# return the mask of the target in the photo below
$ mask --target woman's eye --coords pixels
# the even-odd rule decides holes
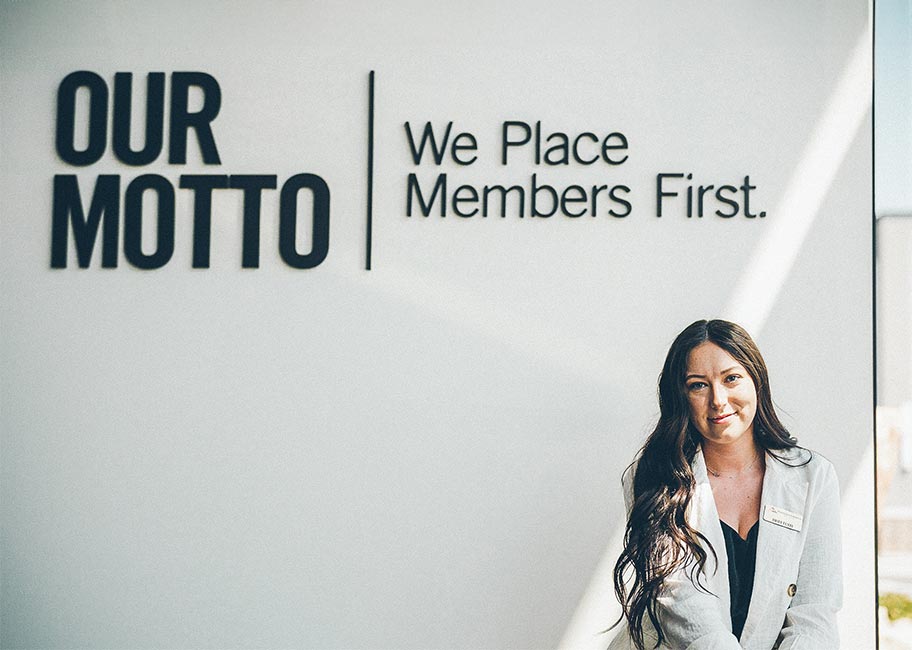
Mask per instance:
[[[740,379],[741,377],[742,376],[736,374],[732,374],[726,377],[726,382],[731,383],[736,381]]]
[[[707,384],[703,382],[694,382],[690,384],[688,384],[688,390],[690,391],[694,391],[699,390],[704,388],[708,385]]]

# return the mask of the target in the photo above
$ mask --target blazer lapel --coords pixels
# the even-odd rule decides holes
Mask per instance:
[[[782,624],[781,607],[771,607],[774,603],[782,601],[781,594],[795,578],[794,565],[801,553],[803,535],[796,531],[767,521],[764,517],[765,509],[770,506],[800,514],[804,513],[808,486],[807,482],[798,480],[799,473],[790,473],[792,469],[766,453],[766,472],[763,482],[753,589],[748,613],[741,637],[741,643],[744,648],[750,648],[752,638],[762,626],[773,624],[779,628]],[[794,454],[785,453],[787,462],[795,462]],[[760,637],[769,636],[760,633]]]
[[[711,544],[712,550],[706,548],[708,555],[704,571],[707,581],[705,586],[720,599],[719,605],[724,615],[723,620],[730,622],[730,596],[728,570],[728,562],[725,542],[702,451],[699,447],[692,463],[692,468],[696,482],[694,494],[691,501],[688,519],[692,527],[701,532]],[[715,561],[711,552],[715,551]]]

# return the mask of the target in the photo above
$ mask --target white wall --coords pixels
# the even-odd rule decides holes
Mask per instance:
[[[619,478],[657,414],[655,380],[667,347],[682,326],[740,306],[768,360],[776,402],[799,441],[832,459],[854,510],[846,554],[853,558],[842,627],[847,648],[873,648],[874,606],[872,469],[864,454],[872,438],[870,79],[845,72],[870,57],[865,2],[704,3],[699,7],[633,3],[524,4],[226,3],[4,3],[0,8],[0,266],[2,597],[0,644],[5,647],[552,647],[564,637],[608,543],[623,524]],[[260,269],[240,269],[240,203],[230,194],[215,197],[211,269],[191,269],[190,192],[178,190],[175,257],[158,271],[101,268],[97,250],[90,269],[49,267],[52,176],[158,173],[174,181],[183,173],[268,173],[283,180],[299,171],[322,175],[332,191],[330,253],[317,269],[293,270],[276,253],[276,192],[264,198]],[[111,84],[115,72],[202,70],[219,80],[223,107],[213,126],[223,164],[125,166],[108,152],[99,164],[79,170],[60,161],[54,150],[55,95],[61,78],[79,69],[94,70]],[[627,218],[405,218],[406,175],[437,173],[411,163],[402,123],[451,120],[479,137],[478,163],[442,169],[465,183],[526,182],[532,172],[554,184],[628,184],[633,211]],[[630,139],[629,161],[618,167],[501,165],[496,152],[500,123],[515,118],[567,131],[622,132]],[[682,171],[717,184],[750,175],[765,219],[654,217],[655,174]],[[373,270],[364,271],[368,71],[377,71]],[[794,257],[750,256],[768,241],[801,241]],[[770,312],[756,316],[742,287],[762,287]],[[780,282],[748,284],[772,269],[784,271]]]

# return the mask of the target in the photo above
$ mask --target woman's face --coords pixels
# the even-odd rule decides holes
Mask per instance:
[[[713,342],[704,342],[690,351],[685,376],[685,390],[689,403],[691,420],[705,440],[722,444],[728,444],[740,440],[745,433],[753,435],[753,421],[756,413],[757,395],[754,383],[746,369],[727,352]]]

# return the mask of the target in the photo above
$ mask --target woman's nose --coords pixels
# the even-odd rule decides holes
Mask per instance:
[[[712,407],[716,410],[721,410],[727,403],[727,390],[721,384],[713,387],[711,398]]]

